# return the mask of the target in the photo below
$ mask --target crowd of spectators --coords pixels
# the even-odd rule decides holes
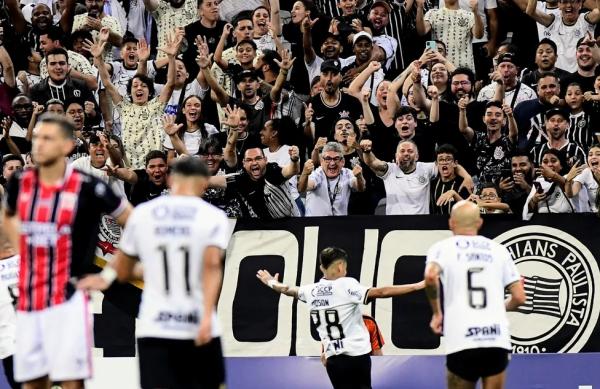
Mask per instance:
[[[0,106],[2,183],[15,171],[36,164],[30,149],[37,119],[44,111],[68,116],[76,125],[76,144],[69,159],[74,166],[102,178],[135,205],[168,192],[169,161],[191,155],[204,160],[213,176],[204,198],[233,217],[276,218],[304,216],[449,214],[453,203],[465,198],[477,203],[483,213],[512,213],[527,219],[538,213],[598,212],[600,172],[600,52],[594,33],[600,18],[597,2],[577,0],[544,1],[526,0],[76,0],[4,0],[0,2]]]

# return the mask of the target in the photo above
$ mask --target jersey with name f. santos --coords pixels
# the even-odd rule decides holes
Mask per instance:
[[[169,196],[160,197],[140,205],[134,209],[124,230],[120,244],[120,248],[126,255],[139,258],[143,266],[144,284],[136,337],[151,337],[167,339],[195,339],[203,312],[202,270],[205,249],[212,246],[225,250],[229,239],[229,227],[227,218],[222,211],[199,198],[188,196]],[[220,331],[215,313],[212,322],[213,337],[218,336]]]
[[[319,282],[299,287],[298,299],[309,305],[311,319],[316,328],[321,339],[326,357],[342,354],[352,356],[357,356],[367,354],[371,352],[370,336],[363,321],[360,304],[367,303],[366,299],[369,288],[360,284],[354,278],[344,277],[333,280],[329,280],[322,278]]]
[[[508,250],[500,244],[482,236],[470,236],[458,235],[433,244],[427,255],[427,263],[437,263],[441,269],[440,278],[444,288],[444,320],[443,327],[447,354],[467,349],[495,347],[511,350],[508,318],[505,309],[505,288],[511,284],[520,281],[520,276]]]

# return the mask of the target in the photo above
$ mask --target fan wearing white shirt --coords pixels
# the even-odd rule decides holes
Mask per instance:
[[[565,189],[565,193],[567,197],[572,198],[582,193],[588,196],[580,196],[580,212],[598,212],[597,200],[598,202],[597,194],[600,181],[600,144],[595,144],[590,149],[588,153],[588,161],[587,166],[575,164],[566,176]],[[581,201],[585,198],[586,201]]]
[[[433,312],[430,327],[436,335],[443,335],[447,356],[446,362],[448,389],[475,388],[477,381],[481,378],[484,389],[503,389],[506,378],[506,369],[511,348],[509,323],[506,311],[515,311],[527,301],[518,270],[508,250],[500,244],[477,234],[483,223],[478,205],[464,200],[454,204],[448,224],[454,236],[435,243],[427,253],[425,273],[426,293]],[[444,287],[443,306],[442,312],[440,295],[440,280]]]
[[[567,165],[563,154],[558,150],[554,149],[550,149],[542,153],[541,168],[536,169],[536,173],[540,176],[533,182],[533,186],[522,211],[523,220],[530,220],[534,213],[572,213],[576,211],[564,191],[565,183],[566,179],[560,174]],[[572,203],[577,203],[578,199],[574,198]]]
[[[380,160],[372,153],[372,140],[362,140],[360,144],[363,160],[376,175],[383,180],[386,191],[386,215],[404,215],[429,214],[429,195],[431,179],[437,176],[438,170],[435,163],[426,163],[418,162],[419,155],[417,146],[412,140],[400,141],[396,150],[396,163],[387,163]],[[472,177],[458,164],[455,169],[456,174],[464,179],[460,189],[464,186],[472,189]]]
[[[360,304],[368,304],[372,299],[398,296],[420,290],[424,287],[424,282],[383,287],[370,287],[359,284],[356,279],[347,276],[348,255],[344,250],[334,247],[330,247],[321,251],[319,255],[320,269],[324,275],[319,282],[298,287],[286,285],[278,281],[278,274],[272,275],[266,270],[258,270],[257,278],[275,291],[297,299],[307,304],[311,308],[310,317],[319,334],[326,359],[325,365],[331,382],[334,389],[362,388],[371,388],[371,362],[370,357],[371,349],[370,336],[363,320]]]
[[[298,190],[302,193],[306,192],[306,216],[334,216],[347,215],[350,196],[352,190],[362,192],[367,188],[360,164],[356,164],[352,170],[344,167],[343,147],[338,142],[329,142],[324,146],[320,156],[321,166],[315,170],[313,161],[308,159],[298,181]]]

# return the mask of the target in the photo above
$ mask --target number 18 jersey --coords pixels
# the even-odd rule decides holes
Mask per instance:
[[[316,327],[320,337],[326,357],[342,354],[352,356],[357,356],[367,354],[371,352],[370,336],[364,323],[359,304],[367,303],[366,299],[369,288],[360,284],[354,278],[343,277],[335,280],[322,279],[317,283],[301,286],[298,292],[298,299],[309,305],[311,320]]]
[[[468,236],[458,235],[433,244],[427,255],[427,263],[437,263],[441,269],[440,278],[444,288],[444,317],[443,330],[447,354],[469,349],[496,347],[511,350],[509,326],[505,308],[505,288],[511,284],[520,281],[520,276],[508,250],[500,244],[482,236]]]
[[[151,337],[167,339],[194,339],[197,333],[203,311],[203,295],[201,282],[204,252],[210,245],[226,250],[229,238],[229,226],[227,218],[222,211],[199,198],[188,196],[162,196],[138,206],[133,211],[124,230],[120,244],[120,248],[126,255],[139,258],[143,266],[144,284],[136,337]],[[213,337],[220,335],[215,313],[212,324]]]

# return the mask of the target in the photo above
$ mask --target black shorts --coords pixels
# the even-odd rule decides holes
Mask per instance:
[[[327,358],[326,368],[327,372],[334,389],[371,389],[371,360],[369,354],[358,356],[338,355]]]
[[[225,382],[225,370],[221,346],[220,338],[215,338],[208,344],[201,347],[196,347],[193,340],[180,340],[153,338],[141,338],[137,339],[139,359],[141,388],[163,388],[176,389],[180,388],[217,389]]]
[[[454,374],[468,381],[475,382],[480,378],[496,375],[504,371],[508,364],[510,351],[502,348],[478,348],[476,349],[468,349],[447,355],[447,360],[446,365],[448,370]]]

